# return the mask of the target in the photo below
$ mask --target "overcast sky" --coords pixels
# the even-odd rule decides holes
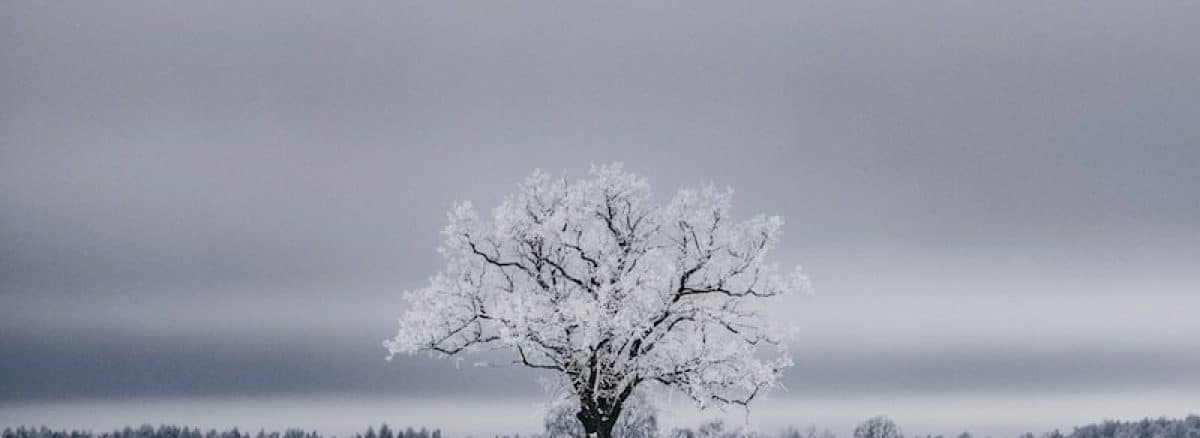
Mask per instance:
[[[735,214],[778,213],[788,220],[776,260],[805,265],[817,293],[792,299],[784,315],[801,327],[786,385],[763,410],[766,421],[843,425],[873,413],[890,413],[914,432],[952,433],[954,427],[999,434],[1115,417],[1183,415],[1200,400],[1200,55],[1200,4],[1185,2],[925,2],[899,5],[850,2],[717,2],[618,4],[607,2],[368,2],[353,4],[278,2],[10,2],[0,4],[0,419],[6,425],[34,421],[85,422],[69,406],[231,397],[277,400],[408,400],[436,395],[467,404],[495,398],[538,399],[536,372],[464,368],[418,357],[386,363],[380,342],[392,334],[404,289],[422,286],[439,267],[438,232],[454,200],[492,207],[535,167],[577,178],[593,163],[619,162],[648,177],[662,199],[680,187],[710,181],[736,189]],[[1034,419],[999,413],[1015,404],[1018,399]],[[163,421],[130,407],[124,421]]]

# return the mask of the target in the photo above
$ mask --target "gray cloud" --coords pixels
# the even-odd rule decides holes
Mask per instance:
[[[513,358],[500,354],[485,354],[454,366],[451,361],[422,357],[401,357],[385,363],[378,343],[364,337],[335,336],[319,333],[243,333],[236,337],[216,337],[197,334],[60,330],[8,333],[0,339],[0,352],[9,359],[0,364],[6,383],[0,390],[0,401],[206,397],[223,396],[290,397],[324,395],[402,396],[412,399],[455,397],[483,398],[498,397],[536,398],[541,391],[536,379],[547,375],[505,364]],[[784,379],[789,391],[780,397],[917,396],[1074,392],[1100,389],[1106,391],[1200,390],[1200,354],[1186,347],[1078,345],[1053,347],[992,343],[954,346],[798,346],[795,350],[797,365]],[[475,367],[477,360],[490,360],[494,366]]]
[[[6,382],[0,389],[0,399],[7,401],[94,399],[174,398],[232,396],[298,396],[328,394],[398,395],[420,398],[470,395],[476,397],[536,394],[539,389],[532,371],[508,366],[477,368],[469,361],[456,368],[445,361],[422,357],[402,358],[386,363],[378,340],[307,333],[244,333],[236,337],[216,337],[194,334],[107,331],[64,331],[10,334],[0,340],[0,351],[12,359],[1,366]]]

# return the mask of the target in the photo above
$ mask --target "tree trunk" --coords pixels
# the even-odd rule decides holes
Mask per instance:
[[[585,432],[588,438],[612,438],[612,432],[620,412],[611,409],[583,407],[576,415],[584,427]]]

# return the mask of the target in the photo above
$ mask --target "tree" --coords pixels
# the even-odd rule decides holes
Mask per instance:
[[[902,438],[902,435],[897,425],[889,418],[885,416],[876,416],[866,420],[858,425],[853,432],[853,438]]]
[[[723,420],[719,419],[712,419],[702,423],[696,430],[689,428],[676,428],[671,431],[670,438],[763,438],[764,436],[756,431],[750,430],[735,426],[727,426]],[[787,437],[786,432],[782,437]]]
[[[745,405],[775,385],[783,368],[792,365],[777,328],[770,324],[769,311],[776,298],[807,286],[800,269],[784,273],[764,259],[777,242],[783,220],[760,215],[738,223],[730,218],[731,192],[711,186],[680,190],[666,205],[654,204],[648,182],[616,165],[593,167],[590,178],[570,183],[537,170],[492,212],[490,221],[481,220],[468,201],[453,207],[440,249],[446,264],[427,287],[406,293],[408,308],[401,318],[397,336],[384,342],[390,356],[426,351],[444,357],[488,349],[512,350],[515,364],[553,372],[562,388],[580,403],[576,415],[589,435],[609,438],[627,400],[642,385],[660,385],[683,393],[702,408],[711,405]],[[761,345],[775,345],[773,354],[758,354]]]
[[[789,426],[781,433],[781,438],[835,438],[835,435],[829,429],[818,430],[815,425],[811,425],[803,432],[802,432],[793,426]]]

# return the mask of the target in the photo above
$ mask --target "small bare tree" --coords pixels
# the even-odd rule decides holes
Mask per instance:
[[[779,238],[781,218],[760,216],[738,223],[729,218],[731,192],[711,187],[680,190],[666,205],[653,204],[649,184],[617,165],[593,167],[591,178],[571,183],[537,171],[492,212],[490,221],[481,220],[469,202],[457,205],[450,213],[441,252],[446,264],[427,287],[406,293],[409,307],[400,320],[399,334],[384,343],[391,355],[426,351],[449,357],[483,349],[511,349],[517,364],[554,372],[563,388],[579,401],[577,416],[588,435],[609,438],[627,401],[641,385],[657,383],[687,395],[702,408],[713,403],[745,405],[776,384],[782,369],[792,364],[777,329],[767,322],[774,299],[807,286],[800,269],[784,273],[764,259]],[[757,351],[760,345],[777,346],[772,358]]]

